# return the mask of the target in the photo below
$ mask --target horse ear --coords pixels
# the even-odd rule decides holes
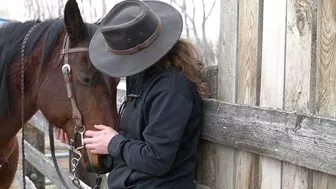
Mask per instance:
[[[65,6],[64,13],[64,18],[65,28],[69,36],[71,44],[75,44],[85,36],[84,34],[85,30],[85,25],[82,18],[78,5],[76,1],[77,0],[68,0]]]

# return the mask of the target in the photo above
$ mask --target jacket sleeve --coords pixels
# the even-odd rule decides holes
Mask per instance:
[[[184,131],[192,111],[193,103],[183,95],[173,91],[164,91],[153,95],[148,98],[145,107],[149,120],[148,125],[143,133],[144,141],[129,139],[120,134],[119,134],[112,138],[108,146],[109,153],[113,156],[118,156],[122,158],[130,168],[153,175],[161,176],[168,172],[174,160]]]

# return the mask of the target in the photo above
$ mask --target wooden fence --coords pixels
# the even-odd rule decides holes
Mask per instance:
[[[219,99],[207,103],[206,112],[208,121],[204,126],[203,139],[200,148],[200,160],[197,173],[197,181],[213,189],[336,189],[336,132],[336,123],[333,119],[336,115],[336,0],[221,0],[220,22],[221,28],[219,37],[218,62],[218,68],[214,67],[213,73],[218,72],[218,80],[211,84],[214,91],[213,98]]]
[[[336,0],[221,0],[221,28],[218,53],[218,66],[208,68],[204,76],[209,83],[213,92],[212,99],[205,99],[205,119],[201,142],[199,148],[200,155],[197,167],[197,182],[200,187],[211,189],[336,189],[336,110]],[[33,161],[35,157],[40,157],[38,167],[44,167],[43,174],[50,174],[56,184],[57,182],[52,163],[36,151],[28,149],[28,160]],[[119,90],[118,103],[123,97],[124,91]]]
[[[236,178],[235,188],[281,188],[302,189],[301,185],[316,180],[315,175],[319,176],[318,179],[323,179],[322,175],[328,175],[329,180],[325,186],[333,189],[333,175],[336,175],[336,120],[313,115],[249,105],[230,103],[214,99],[205,99],[205,117],[200,148],[200,158],[197,167],[197,178],[198,188],[206,188],[227,189],[229,184],[220,179]],[[62,188],[54,168],[52,161],[25,141],[27,160],[43,174],[51,180],[58,188]],[[48,122],[39,111],[29,122],[44,133],[48,132]],[[213,83],[217,68],[208,68],[204,76],[214,91]],[[263,174],[277,175],[277,171],[289,177],[282,177],[282,181],[287,185],[275,185],[278,178]],[[120,106],[125,94],[125,90],[118,90],[118,106]],[[61,170],[70,186],[72,177],[67,170]],[[310,188],[320,188],[320,184]],[[303,177],[306,173],[307,179]],[[308,178],[314,180],[309,182]],[[267,187],[263,183],[268,183]]]
[[[38,132],[42,132],[42,139],[38,141],[44,145],[44,135],[48,135],[48,130],[49,122],[45,118],[41,112],[37,112],[28,122],[25,126],[29,132],[25,132],[25,143],[24,141],[25,149],[25,159],[27,163],[28,170],[32,170],[28,173],[26,167],[26,173],[27,189],[37,189],[45,188],[45,176],[52,182],[50,183],[54,185],[58,188],[64,188],[55,170],[55,166],[51,159],[44,154],[40,147],[27,140],[32,141],[40,136]],[[72,180],[73,176],[68,170],[62,169],[59,162],[58,162],[61,172],[68,186],[72,186]],[[17,174],[17,179],[16,179],[22,189],[22,174],[20,169]],[[81,181],[82,189],[92,189],[85,182]],[[32,179],[31,174],[35,174],[35,179]],[[33,133],[35,136],[29,136],[29,133]],[[20,144],[20,150],[22,147],[20,142]],[[19,139],[20,141],[22,136],[20,136]]]

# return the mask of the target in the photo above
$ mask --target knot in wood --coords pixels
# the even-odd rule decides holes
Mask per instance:
[[[297,15],[296,19],[296,23],[298,31],[299,31],[300,35],[304,35],[304,31],[306,23],[306,16],[304,12],[298,11],[296,15]]]

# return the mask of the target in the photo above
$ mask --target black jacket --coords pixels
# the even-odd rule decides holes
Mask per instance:
[[[196,189],[194,179],[197,154],[197,147],[200,135],[202,122],[202,99],[197,92],[196,85],[192,83],[184,76],[176,71],[167,71],[158,74],[142,76],[137,75],[130,78],[127,85],[136,87],[128,87],[128,91],[134,89],[139,96],[131,99],[126,103],[118,130],[119,134],[112,138],[108,146],[109,154],[114,156],[114,168],[109,174],[108,183],[110,189],[123,189],[127,188],[138,189]]]

